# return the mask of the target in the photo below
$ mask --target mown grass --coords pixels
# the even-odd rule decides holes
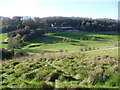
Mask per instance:
[[[0,42],[1,43],[2,41],[3,43],[6,38],[7,40],[7,33],[3,33],[1,34],[0,35],[0,39],[1,37]],[[8,45],[6,44],[1,44],[2,48],[7,48]]]
[[[21,49],[25,49],[31,54],[50,53],[53,52],[58,52],[62,50],[65,51],[76,51],[81,49],[82,48],[89,47],[93,48],[94,47],[98,48],[109,47],[113,47],[118,44],[118,33],[96,33],[80,32],[54,32],[52,33],[46,33],[44,37],[40,38],[35,38],[37,39],[31,38],[32,39],[28,42],[26,42],[26,45],[22,46]],[[2,41],[4,41],[7,37],[7,33],[3,33],[2,36]],[[7,44],[2,44],[3,49],[4,48],[7,48]],[[69,39],[69,42],[64,42],[63,40],[65,39]],[[81,39],[82,37],[82,41]],[[92,39],[94,40],[91,40]]]
[[[52,33],[46,33],[44,37],[31,40],[30,42],[29,40],[29,45],[27,45],[21,48],[23,49],[27,49],[31,54],[34,53],[39,54],[40,52],[38,51],[43,51],[44,53],[44,51],[49,53],[50,52],[57,52],[61,50],[68,51],[75,51],[85,47],[89,47],[93,48],[94,47],[98,48],[109,47],[113,47],[118,44],[118,35],[117,33],[105,34],[97,33],[93,33],[77,32],[56,32]],[[64,39],[69,39],[69,42],[63,42]],[[31,47],[29,46],[34,46],[32,45],[37,45],[39,46]],[[90,40],[93,38],[94,38],[94,40]],[[82,38],[82,40],[79,39]]]

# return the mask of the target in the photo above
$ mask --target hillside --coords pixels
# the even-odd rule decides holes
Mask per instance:
[[[49,53],[55,52],[66,51],[78,51],[82,49],[89,48],[93,49],[94,48],[100,48],[113,47],[117,45],[118,45],[118,33],[114,32],[110,33],[99,33],[83,32],[57,32],[53,31],[55,32],[47,32],[43,37],[39,37],[35,39],[33,38],[29,41],[27,43],[26,41],[24,46],[20,47],[20,49],[24,49],[28,51],[31,54]],[[5,33],[4,35],[3,33],[3,42],[5,38],[7,38]],[[7,48],[7,44],[2,44],[4,48]],[[68,40],[66,43],[65,39]]]
[[[49,88],[53,89],[54,88],[117,88],[119,87],[119,83],[118,76],[119,75],[118,70],[118,51],[117,47],[116,49],[96,50],[96,51],[76,52],[60,53],[48,54],[40,56],[37,56],[33,58],[29,57],[28,56],[25,60],[23,59],[20,60],[19,58],[14,60],[4,61],[2,63],[2,67],[0,71],[2,73],[1,77],[3,81],[2,83],[1,81],[2,88]],[[102,53],[104,54],[99,54]]]
[[[118,42],[119,40],[120,33],[118,32],[117,21],[112,19],[93,19],[89,18],[69,17],[50,17],[42,18],[34,17],[36,18],[15,17],[11,18],[3,17],[3,24],[1,27],[3,31],[0,35],[2,35],[2,39],[0,41],[2,48],[0,48],[0,53],[2,53],[2,60],[0,66],[0,70],[2,82],[0,82],[0,89],[10,88],[8,89],[17,88],[27,88],[25,89],[34,88],[38,88],[42,89],[47,88],[52,89],[61,88],[65,88],[67,89],[72,88],[76,89],[83,88],[104,88],[109,89],[113,88],[118,89],[119,87],[119,69],[118,62],[119,58],[118,53],[119,47],[120,47]]]
[[[26,42],[27,44],[15,50],[24,49],[28,51],[30,55],[28,56],[21,57],[8,60],[3,60],[1,66],[1,71],[0,69],[2,81],[0,87],[3,88],[52,88],[50,89],[59,88],[117,88],[119,87],[118,68],[118,38],[117,33],[105,33],[75,32],[48,32],[41,38],[31,39],[30,41]],[[5,33],[2,40],[6,38],[7,34]],[[2,44],[5,48],[7,45]],[[63,40],[68,40],[67,42]]]

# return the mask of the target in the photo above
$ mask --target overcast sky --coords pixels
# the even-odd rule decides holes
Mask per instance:
[[[70,16],[79,17],[83,17],[100,18],[107,18],[118,19],[118,1],[120,0],[0,0],[0,16],[6,16],[10,17],[15,16],[27,16],[40,17],[57,16],[67,16],[72,17]]]

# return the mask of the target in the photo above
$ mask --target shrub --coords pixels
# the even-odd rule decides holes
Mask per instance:
[[[11,51],[7,49],[2,48],[3,49],[0,49],[1,54],[2,52],[2,60],[5,59],[11,59],[13,57],[14,53],[14,51],[12,49]]]
[[[7,71],[6,69],[6,74],[10,75],[10,74],[14,73],[14,69],[8,69]]]
[[[115,46],[116,47],[118,47],[117,43]]]
[[[94,41],[95,39],[96,41],[95,37],[91,37],[90,40]]]
[[[105,55],[101,58],[105,59],[109,58],[109,55]]]
[[[25,76],[26,79],[33,79],[35,77],[36,73],[34,72],[30,72],[32,73],[26,73]]]
[[[94,50],[97,48],[93,47],[93,51]]]
[[[102,82],[103,78],[103,72],[102,71],[98,72],[97,73],[95,72],[91,73],[88,78],[88,84],[90,85],[94,85],[99,83]]]
[[[97,49],[99,49],[98,47]]]
[[[88,48],[86,46],[84,50],[87,51],[88,51]]]
[[[63,52],[63,49],[60,49],[59,52]]]
[[[17,61],[16,61],[11,64],[15,66],[20,63]]]
[[[106,85],[114,87],[118,87],[119,85],[119,79],[120,81],[119,77],[110,77],[105,84]]]
[[[70,42],[70,39],[66,38],[63,38],[63,42],[67,42],[65,43]]]
[[[22,42],[21,37],[21,36],[22,35],[18,34],[14,37],[10,37],[8,41],[8,48],[10,48],[11,49],[20,47]]]
[[[60,74],[58,72],[54,72],[52,73],[51,74],[49,79],[51,82],[55,82],[55,80],[59,78]]]
[[[81,41],[84,39],[81,37],[80,40]]]
[[[20,35],[21,41],[28,41],[32,39],[30,38],[34,38],[33,37],[35,38],[38,37],[42,37],[43,35],[44,33],[45,35],[45,30],[44,29],[40,29],[32,30],[30,28],[29,29],[27,25],[25,28],[21,29],[19,29],[15,31],[8,33],[8,37],[11,38],[13,38],[17,36],[18,35]]]
[[[81,48],[80,51],[84,51],[85,50]]]
[[[47,70],[43,70],[39,72],[36,74],[35,80],[38,81],[45,80],[47,78],[47,74],[48,76],[51,72]]]
[[[68,52],[68,50],[65,50],[65,52]]]
[[[90,48],[89,46],[88,50],[92,50],[91,46]]]
[[[27,56],[28,54],[26,51],[21,49],[21,50],[16,51],[14,55],[14,57],[16,57]]]
[[[25,72],[23,69],[19,68],[17,69],[15,69],[15,71],[14,76],[18,78],[19,77]]]

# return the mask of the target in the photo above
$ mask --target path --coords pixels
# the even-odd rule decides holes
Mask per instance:
[[[10,59],[13,60],[22,60],[33,59],[46,58],[55,58],[61,56],[67,56],[72,55],[76,53],[84,52],[93,51],[105,50],[114,49],[120,48],[120,47],[107,47],[105,48],[101,48],[93,50],[82,51],[78,50],[80,51],[74,51],[62,52],[52,53],[41,55],[32,55],[20,57],[15,59]],[[4,61],[6,61],[5,59]]]

